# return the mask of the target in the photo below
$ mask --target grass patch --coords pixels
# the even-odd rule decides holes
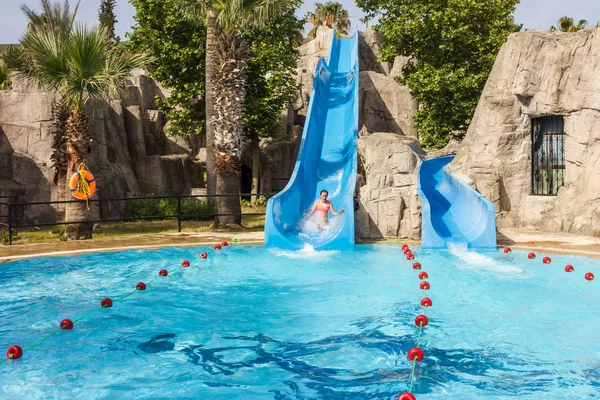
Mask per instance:
[[[124,236],[177,233],[177,219],[169,219],[171,220],[121,222],[113,223],[103,223],[98,227],[94,228],[93,236],[96,239]],[[242,221],[242,227],[238,229],[225,228],[213,229],[213,221],[199,220],[182,221],[182,232],[188,233],[201,232],[218,232],[222,233],[233,232],[259,232],[264,230],[264,223],[265,219],[264,215],[259,215],[255,216],[243,216]],[[64,232],[66,230],[62,224],[61,226],[49,227],[38,230],[18,230],[18,234],[13,235],[13,244],[21,244],[44,243],[58,242],[66,240]],[[264,212],[265,208],[249,207],[243,207],[242,212],[249,213],[255,213]]]

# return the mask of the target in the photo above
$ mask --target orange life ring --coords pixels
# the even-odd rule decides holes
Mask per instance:
[[[96,182],[94,176],[88,171],[84,169],[75,172],[70,180],[69,187],[72,195],[76,198],[80,200],[86,200],[90,198],[94,195],[96,188]],[[82,173],[84,179],[88,182],[89,186],[89,196],[81,190],[80,185],[80,179]]]

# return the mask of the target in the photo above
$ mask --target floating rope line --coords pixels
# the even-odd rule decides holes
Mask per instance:
[[[588,280],[589,281],[594,281],[595,277],[593,273],[592,272],[588,272],[583,275],[584,279]],[[569,264],[565,266],[565,270],[567,273],[571,273],[575,271],[575,269],[573,265]],[[543,257],[543,263],[545,264],[549,264],[552,262],[551,257],[547,256]],[[527,259],[534,259],[536,258],[536,254],[534,252],[530,252],[527,257],[529,258]],[[507,254],[512,252],[512,250],[509,246],[504,248],[504,253]]]
[[[422,266],[418,261],[412,264],[414,270],[420,271],[418,277],[421,280],[420,287],[424,292],[424,296],[420,303],[423,308],[423,313],[415,317],[415,325],[419,327],[416,346],[408,351],[408,358],[412,363],[409,386],[407,392],[404,392],[398,396],[397,400],[416,400],[416,397],[411,393],[414,385],[416,364],[424,359],[424,352],[420,347],[423,328],[428,325],[428,319],[426,315],[428,307],[432,307],[432,302],[430,298],[427,297],[427,292],[430,288],[429,282],[425,281],[429,276],[427,272],[421,270]],[[414,260],[415,257],[407,244],[403,244],[402,248],[407,260]]]
[[[26,347],[24,349],[17,345],[10,346],[7,351],[5,360],[0,360],[0,365],[7,362],[9,360],[15,360],[22,357],[23,352],[39,345],[62,330],[69,330],[73,329],[75,323],[80,321],[86,318],[93,313],[113,306],[113,300],[109,298],[104,298],[101,302],[101,307],[93,310],[89,311],[79,318],[73,321],[66,319],[62,320],[58,328],[41,339]],[[150,285],[160,277],[167,277],[170,273],[165,269],[161,269],[156,277],[155,277],[146,283],[142,282],[138,282],[135,290],[121,297],[117,298],[114,302],[120,302],[138,292],[146,290],[148,285]],[[189,267],[191,263],[187,260],[184,260],[181,264],[181,268],[174,272],[182,270]],[[227,242],[223,242],[214,246],[215,250],[220,250],[222,245],[223,247],[229,246]],[[202,252],[199,257],[205,260],[208,256],[206,252]]]

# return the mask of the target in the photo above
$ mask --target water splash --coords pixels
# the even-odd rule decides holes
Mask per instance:
[[[280,250],[274,249],[270,251],[274,254],[279,257],[285,257],[295,259],[313,259],[317,260],[322,259],[326,259],[330,257],[339,253],[340,252],[336,250],[324,251],[317,251],[310,243],[305,243],[302,249],[296,251]]]
[[[460,259],[462,262],[456,265],[461,269],[474,269],[505,274],[519,274],[523,272],[523,269],[515,265],[505,264],[486,255],[475,251],[470,251],[466,243],[448,243],[448,251],[454,256]]]
[[[306,216],[299,222],[297,227],[298,231],[298,235],[302,242],[309,244],[318,244],[333,238],[342,228],[344,223],[344,219],[342,215],[336,216],[332,216],[327,223],[323,222],[317,214],[312,216]]]

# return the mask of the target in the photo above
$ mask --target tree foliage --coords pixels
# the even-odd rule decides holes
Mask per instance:
[[[419,103],[419,109],[416,114],[415,121],[423,146],[433,148],[441,148],[452,138],[462,139],[470,123],[481,93],[499,50],[510,33],[520,30],[520,26],[515,25],[513,15],[515,7],[519,0],[493,0],[487,1],[465,0],[358,0],[357,4],[366,12],[368,19],[379,15],[379,23],[376,27],[383,39],[382,58],[391,62],[395,56],[401,55],[411,57],[398,81],[409,87],[413,96]]]
[[[290,104],[296,97],[298,89],[295,73],[299,53],[296,49],[305,21],[296,19],[294,7],[263,27],[256,27],[245,32],[244,41],[250,45],[249,57],[246,66],[247,72],[245,126],[244,133],[246,140],[256,141],[264,137],[276,137],[280,129],[279,122],[279,117],[285,106]]]
[[[106,32],[107,39],[112,43],[116,43],[120,42],[120,38],[115,34],[115,26],[118,21],[116,18],[114,10],[116,5],[116,0],[103,0],[100,6],[99,15],[99,19],[100,25]]]
[[[1,60],[0,61],[0,90],[4,90],[10,88],[11,84],[9,77],[9,71],[8,67],[5,66]]]
[[[351,24],[350,21],[348,11],[338,2],[330,2],[323,3],[315,3],[315,12],[309,12],[307,15],[308,21],[311,23],[312,27],[308,34],[308,38],[313,39],[316,37],[316,33],[319,27],[326,24],[331,27],[335,28],[337,33],[347,34]]]
[[[151,76],[173,92],[167,99],[157,98],[157,105],[164,113],[168,121],[168,134],[175,135],[202,134],[205,128],[204,89],[205,53],[206,31],[202,23],[183,6],[180,0],[131,0],[136,10],[135,18],[136,24],[130,38],[130,47],[142,49],[154,57],[155,61],[149,68]]]
[[[558,28],[551,26],[550,29],[551,32],[557,31],[559,30],[563,32],[576,32],[585,28],[588,22],[588,21],[582,18],[576,25],[573,18],[566,16],[563,17],[559,18],[558,23]]]

